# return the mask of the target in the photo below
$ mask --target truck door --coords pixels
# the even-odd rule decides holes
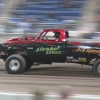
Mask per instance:
[[[57,62],[64,62],[66,57],[65,52],[65,45],[62,41],[61,43],[61,37],[62,39],[61,34],[59,31],[60,37],[56,38],[55,35],[56,32],[57,34],[57,31],[46,31],[48,32],[44,32],[39,39],[34,45],[34,50],[33,54],[37,60],[43,61],[42,60],[46,61]]]

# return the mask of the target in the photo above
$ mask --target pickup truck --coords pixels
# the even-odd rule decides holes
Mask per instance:
[[[81,45],[73,42],[72,44],[69,39],[69,32],[63,29],[45,29],[37,36],[30,36],[25,30],[25,32],[22,37],[18,37],[7,40],[0,44],[0,58],[4,60],[6,69],[9,74],[19,74],[32,67],[32,65],[37,64],[37,65],[44,64],[52,64],[53,62],[58,63],[65,63],[67,66],[67,63],[74,63],[88,65],[92,66],[92,70],[95,76],[100,76],[100,46],[90,43],[81,43]]]

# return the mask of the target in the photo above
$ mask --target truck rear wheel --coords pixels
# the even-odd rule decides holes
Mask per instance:
[[[24,70],[26,66],[26,62],[25,59],[20,55],[14,54],[10,56],[6,59],[6,61],[5,66],[8,73],[11,74],[18,74],[24,71]]]
[[[97,59],[93,65],[92,70],[94,74],[94,75],[99,76],[100,76],[100,59],[98,59],[98,61]]]

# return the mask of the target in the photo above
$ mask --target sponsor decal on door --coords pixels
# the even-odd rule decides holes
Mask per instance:
[[[71,61],[75,58],[72,56],[67,56],[66,58],[66,62],[70,62],[68,63],[73,62]]]
[[[78,58],[79,62],[87,62],[86,58]]]

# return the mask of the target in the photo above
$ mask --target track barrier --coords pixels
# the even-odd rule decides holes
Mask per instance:
[[[59,95],[55,94],[47,94],[43,96],[43,95],[36,98],[36,95],[34,94],[20,93],[12,93],[0,92],[0,100],[61,100]],[[65,100],[100,100],[100,96],[98,95],[87,95],[79,94],[75,94],[71,96],[70,95],[68,99]]]

